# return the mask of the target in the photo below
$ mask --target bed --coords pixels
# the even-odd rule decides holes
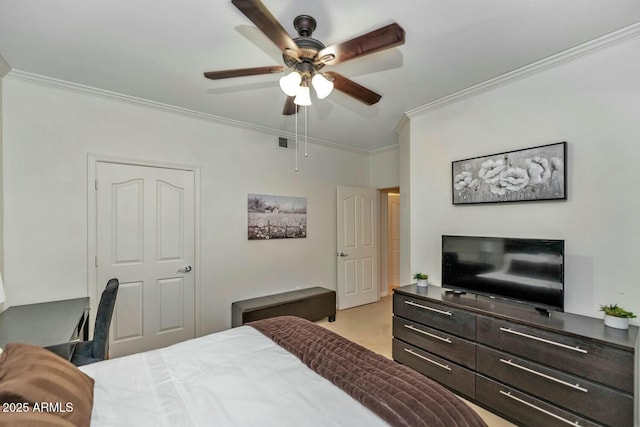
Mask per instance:
[[[403,425],[410,426],[485,426],[484,422],[473,410],[445,388],[409,368],[370,351],[314,323],[291,315],[254,322],[247,325],[194,339],[165,348],[118,358],[76,368],[56,356],[54,360],[45,350],[23,345],[9,345],[0,358],[0,400],[19,402],[32,411],[1,413],[0,421],[35,419],[36,423],[43,417],[56,417],[57,425],[120,426],[365,426]],[[54,411],[34,411],[34,405],[47,400],[60,403]],[[17,381],[16,365],[27,376]],[[64,410],[70,401],[73,407],[71,411]]]

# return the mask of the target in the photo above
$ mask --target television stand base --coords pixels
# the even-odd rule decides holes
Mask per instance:
[[[466,294],[466,292],[459,290],[446,290],[445,293],[446,294],[462,295]]]

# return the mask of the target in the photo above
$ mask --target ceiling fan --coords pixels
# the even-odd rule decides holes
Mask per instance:
[[[316,27],[316,20],[308,15],[300,15],[294,19],[294,27],[298,33],[298,37],[292,38],[260,0],[231,0],[233,4],[267,36],[282,52],[284,63],[292,72],[280,79],[280,85],[287,97],[283,111],[284,116],[294,114],[301,105],[311,105],[309,86],[312,85],[320,99],[326,97],[334,88],[368,105],[373,105],[381,99],[380,95],[335,72],[329,71],[321,71],[325,65],[334,65],[363,56],[404,44],[405,33],[402,27],[396,23],[391,24],[344,42],[327,47],[320,41],[311,37]],[[282,66],[265,66],[259,67],[205,72],[204,76],[212,80],[283,72],[286,68]]]

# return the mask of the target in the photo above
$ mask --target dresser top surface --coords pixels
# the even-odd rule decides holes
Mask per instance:
[[[550,311],[548,316],[538,311],[533,307],[523,304],[509,302],[489,297],[469,293],[460,295],[448,294],[444,292],[448,289],[431,285],[426,288],[418,287],[414,284],[401,287],[394,289],[394,293],[440,303],[454,308],[458,308],[539,328],[568,335],[576,335],[619,347],[624,349],[633,350],[637,342],[639,327],[630,324],[628,331],[606,327],[602,319],[564,312]]]

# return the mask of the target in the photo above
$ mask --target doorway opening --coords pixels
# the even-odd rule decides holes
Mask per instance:
[[[380,286],[381,296],[390,295],[393,293],[393,289],[401,285],[400,280],[400,187],[394,187],[393,188],[379,189],[379,205],[380,209],[379,216],[379,232]]]

